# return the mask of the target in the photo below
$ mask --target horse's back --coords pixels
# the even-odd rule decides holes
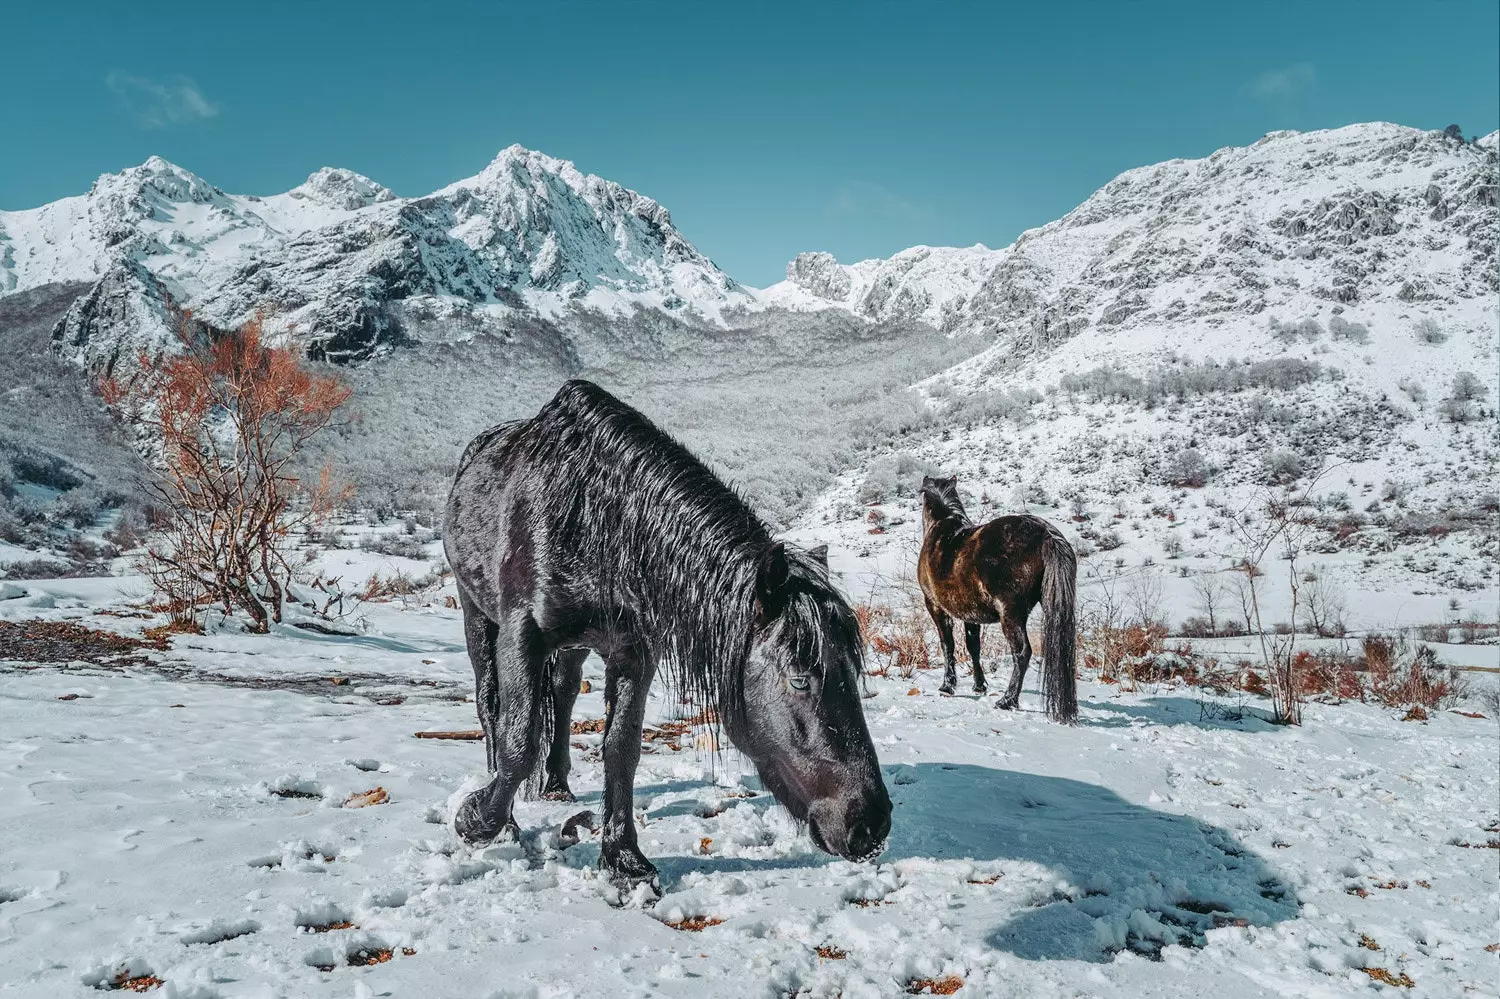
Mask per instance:
[[[927,596],[955,616],[980,623],[1000,619],[1002,607],[1031,606],[1040,600],[1043,575],[1042,545],[1056,529],[1042,518],[1026,514],[1001,516],[976,527],[969,527],[944,535],[936,531],[925,541],[919,561],[919,579]]]

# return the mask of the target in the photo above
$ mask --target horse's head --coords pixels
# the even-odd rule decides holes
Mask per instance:
[[[966,516],[957,488],[957,477],[937,478],[925,475],[920,491],[922,500],[924,533],[936,521],[955,516],[962,517]]]
[[[860,684],[862,641],[855,616],[828,580],[826,547],[799,554],[777,542],[762,555],[757,568],[755,625],[736,718],[725,717],[726,730],[735,743],[754,763],[765,786],[799,820],[807,822],[814,842],[824,851],[853,860],[874,859],[885,847],[892,809],[862,711]]]

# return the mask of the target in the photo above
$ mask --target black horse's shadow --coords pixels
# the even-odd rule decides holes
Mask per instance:
[[[958,764],[926,764],[896,768],[887,780],[898,808],[885,861],[911,857],[1035,862],[1073,886],[1070,892],[1054,894],[1019,912],[989,935],[988,944],[1027,959],[1108,960],[1113,951],[1128,947],[1152,955],[1165,943],[1201,944],[1204,930],[1226,925],[1268,925],[1296,917],[1299,904],[1291,887],[1262,859],[1237,842],[1230,832],[1194,818],[1158,811],[1128,802],[1106,788],[1075,780]],[[1129,917],[1137,909],[1149,918]]]
[[[881,863],[913,858],[994,862],[1025,861],[1045,867],[1071,890],[1045,894],[988,934],[987,944],[1026,959],[1110,960],[1115,951],[1127,948],[1155,957],[1163,943],[1202,945],[1205,930],[1228,925],[1269,925],[1296,917],[1299,905],[1293,890],[1263,859],[1240,844],[1230,832],[1194,818],[1163,812],[1129,802],[1106,788],[1080,781],[962,764],[931,764],[885,766],[886,781],[895,805],[892,834]],[[817,867],[834,861],[819,854],[762,861],[735,858],[657,857],[668,891],[690,871],[732,872]],[[770,794],[747,802],[762,808],[774,805]]]

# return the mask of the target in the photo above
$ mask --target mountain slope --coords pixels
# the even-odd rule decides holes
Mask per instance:
[[[1096,582],[1117,572],[1160,577],[1188,608],[1191,579],[1222,572],[1246,547],[1238,524],[1257,516],[1267,495],[1313,490],[1319,526],[1312,561],[1352,594],[1363,626],[1393,615],[1432,621],[1451,614],[1450,597],[1466,612],[1490,616],[1500,550],[1500,439],[1497,435],[1496,179],[1495,136],[1463,146],[1438,134],[1377,123],[1308,134],[1274,133],[1251,146],[1126,172],[1059,221],[1027,233],[1005,250],[930,251],[911,267],[913,252],[847,269],[847,286],[824,260],[813,283],[805,257],[767,297],[790,304],[822,287],[854,311],[881,314],[859,290],[881,274],[909,301],[932,300],[924,316],[948,329],[983,331],[990,346],[921,386],[931,405],[932,427],[848,474],[808,521],[831,524],[875,560],[908,558],[916,543],[914,484],[922,467],[959,474],[976,519],[1025,508],[1068,523],[1082,550],[1094,552],[1083,573]],[[862,501],[874,498],[891,528],[869,537]]]
[[[802,254],[788,266],[788,280],[767,290],[767,299],[796,307],[833,304],[872,318],[918,317],[940,327],[1014,336],[1028,333],[1054,340],[1090,325],[1114,328],[1132,316],[1142,321],[1199,317],[1221,312],[1256,312],[1306,297],[1342,304],[1470,298],[1500,291],[1495,264],[1495,135],[1474,146],[1456,143],[1442,134],[1377,122],[1318,133],[1275,132],[1247,147],[1227,147],[1202,160],[1174,160],[1125,172],[1060,220],[1025,233],[1007,249],[917,247],[885,259],[841,266],[827,254]]]

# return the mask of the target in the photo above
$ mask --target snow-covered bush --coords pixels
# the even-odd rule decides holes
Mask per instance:
[[[1454,423],[1466,423],[1478,417],[1477,401],[1485,396],[1484,386],[1472,372],[1460,371],[1455,374],[1449,395],[1439,403],[1439,413],[1447,420]]]
[[[1341,315],[1334,315],[1329,319],[1328,328],[1333,340],[1346,340],[1359,344],[1365,344],[1369,342],[1369,330],[1365,324],[1347,320]]]
[[[1413,327],[1413,335],[1419,341],[1431,345],[1439,345],[1447,341],[1448,336],[1431,317],[1425,317]]]
[[[1184,448],[1171,456],[1163,469],[1162,478],[1166,484],[1175,486],[1202,487],[1208,482],[1213,473],[1207,461],[1199,451],[1193,448]]]
[[[936,473],[932,467],[908,452],[903,451],[893,455],[882,457],[871,464],[865,478],[856,489],[855,498],[859,503],[881,503],[893,498],[914,496],[923,476]]]
[[[1263,479],[1270,484],[1281,484],[1293,481],[1304,473],[1304,463],[1301,457],[1294,452],[1286,449],[1276,449],[1265,456],[1262,463]]]

